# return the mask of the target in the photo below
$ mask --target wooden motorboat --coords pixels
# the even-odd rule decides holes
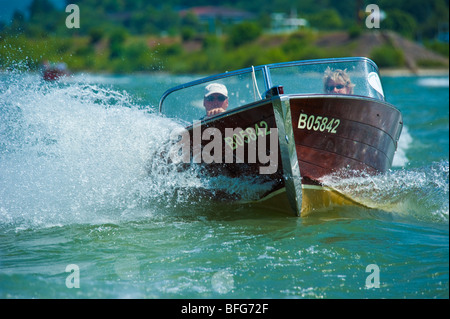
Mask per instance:
[[[263,65],[206,77],[167,90],[160,99],[160,112],[166,116],[180,120],[185,124],[186,129],[178,135],[178,140],[174,144],[173,161],[202,165],[211,174],[220,174],[232,178],[257,177],[270,182],[271,187],[256,200],[255,204],[292,212],[298,216],[305,216],[338,205],[364,205],[324,184],[323,178],[332,174],[345,176],[350,171],[354,174],[363,173],[369,176],[386,172],[391,166],[403,125],[401,112],[392,105],[386,102],[376,65],[370,59],[359,57],[297,61]],[[205,87],[212,83],[226,87],[227,108],[216,114],[205,118],[206,100]],[[329,86],[331,73],[337,80],[336,72],[345,75],[344,83]],[[337,91],[346,85],[352,89],[344,93]]]

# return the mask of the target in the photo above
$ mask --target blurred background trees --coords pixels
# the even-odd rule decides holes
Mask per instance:
[[[260,1],[230,0],[221,1],[220,7],[211,6],[207,0],[167,0],[162,2],[143,0],[32,0],[25,12],[15,11],[8,20],[0,21],[0,42],[9,44],[0,48],[0,63],[6,64],[6,60],[26,58],[31,67],[46,58],[65,60],[73,70],[84,69],[123,72],[156,70],[163,66],[166,70],[184,72],[209,72],[222,67],[230,68],[248,63],[265,63],[292,59],[315,58],[348,55],[352,47],[351,41],[356,41],[363,33],[391,30],[448,57],[449,0],[380,0],[376,2],[382,11],[381,29],[367,29],[364,24],[365,16],[365,6],[372,2],[363,0],[342,0],[338,2],[331,0],[264,0]],[[348,35],[348,44],[332,49],[324,49],[316,45],[318,34],[340,32]],[[387,45],[377,49],[373,54],[390,65],[402,66],[404,60],[398,50]],[[71,2],[80,6],[81,24],[80,29],[68,29],[65,25],[66,13],[63,8]],[[13,49],[20,46],[21,50]]]

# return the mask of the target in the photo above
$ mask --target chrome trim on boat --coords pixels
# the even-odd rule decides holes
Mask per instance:
[[[278,95],[273,98],[272,102],[276,124],[278,130],[279,148],[280,148],[283,171],[285,182],[286,193],[291,207],[297,216],[301,215],[302,200],[301,177],[295,145],[294,135],[292,125],[289,96]]]

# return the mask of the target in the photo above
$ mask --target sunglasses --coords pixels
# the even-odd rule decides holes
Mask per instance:
[[[211,102],[216,100],[216,99],[221,102],[225,101],[227,98],[226,96],[222,95],[215,96],[211,95],[207,97],[206,96],[206,101],[207,101]]]
[[[331,86],[327,86],[326,89],[328,91],[333,91],[334,89],[335,88],[339,90],[343,89],[343,88],[347,86],[340,84],[339,85]]]

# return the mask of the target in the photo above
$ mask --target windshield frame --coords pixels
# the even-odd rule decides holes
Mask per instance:
[[[351,94],[354,96],[360,96],[364,98],[374,99],[385,102],[384,94],[379,77],[379,71],[377,66],[372,60],[365,57],[351,57],[347,58],[335,58],[306,60],[276,63],[249,67],[233,71],[226,72],[205,77],[176,86],[166,91],[160,99],[159,106],[159,112],[163,114],[169,114],[170,110],[165,110],[165,102],[167,98],[176,92],[192,88],[199,86],[204,86],[205,83],[212,82],[232,80],[231,77],[250,77],[245,82],[253,82],[253,90],[255,93],[255,98],[242,99],[236,102],[232,108],[228,108],[227,113],[232,110],[265,99],[265,92],[271,88],[279,85],[284,87],[284,94],[307,96],[323,95],[323,92],[300,92],[289,87],[289,83],[279,83],[280,79],[279,74],[288,68],[298,67],[299,70],[317,67],[323,69],[325,65],[332,65],[335,67],[340,65],[345,66],[355,64],[363,67],[357,70],[362,74],[373,75],[379,86],[378,93],[373,90],[376,93],[359,94]],[[251,91],[250,84],[247,84],[247,89]],[[370,88],[368,79],[365,85]],[[317,71],[317,77],[321,74]],[[299,76],[299,82],[303,78]],[[230,94],[234,90],[229,90]],[[181,118],[177,114],[175,117]],[[364,93],[364,88],[361,89]]]

